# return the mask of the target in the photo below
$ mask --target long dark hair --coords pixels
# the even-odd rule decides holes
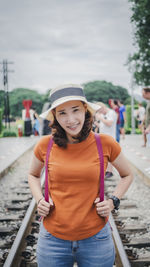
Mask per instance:
[[[66,133],[62,127],[60,125],[56,119],[55,114],[54,116],[54,120],[50,126],[52,129],[52,134],[54,142],[60,147],[66,148],[67,146],[68,140],[66,134]],[[77,137],[71,137],[75,139],[75,141],[81,142],[81,141],[85,140],[88,136],[92,128],[92,124],[93,120],[92,114],[87,110],[85,114],[85,120],[81,131]]]

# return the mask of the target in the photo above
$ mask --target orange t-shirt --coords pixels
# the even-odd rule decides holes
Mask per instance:
[[[101,230],[104,226],[107,220],[99,216],[96,211],[94,201],[99,194],[100,168],[98,152],[95,137],[92,131],[86,139],[80,143],[72,144],[68,144],[66,149],[62,148],[55,144],[54,143],[49,158],[48,166],[49,176],[49,192],[53,200],[55,207],[44,220],[44,225],[48,232],[49,232],[56,237],[66,240],[72,240],[72,241],[84,239],[92,236]],[[104,170],[106,171],[108,161],[113,162],[121,151],[120,145],[110,136],[104,134],[100,134],[103,149],[104,161]],[[34,151],[35,155],[40,161],[45,162],[48,143],[51,137],[49,136],[43,136],[35,147]]]

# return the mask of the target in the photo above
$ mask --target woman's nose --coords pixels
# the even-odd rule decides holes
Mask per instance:
[[[67,118],[67,122],[70,123],[74,121],[74,117],[73,114],[68,114]]]

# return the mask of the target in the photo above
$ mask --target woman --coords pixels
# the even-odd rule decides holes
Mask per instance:
[[[100,173],[99,158],[94,133],[91,131],[93,119],[91,114],[100,107],[86,101],[82,86],[76,85],[65,85],[52,90],[50,98],[51,102],[51,108],[40,116],[52,121],[52,136],[43,136],[35,147],[28,180],[33,195],[37,203],[38,213],[44,218],[41,224],[37,248],[38,267],[58,267],[62,266],[69,267],[73,266],[75,260],[79,267],[109,267],[113,266],[115,255],[113,243],[108,218],[111,211],[119,206],[120,199],[127,190],[133,179],[130,169],[118,143],[112,137],[102,134],[100,136],[102,144],[104,157],[104,169],[106,169],[109,160],[118,171],[121,177],[120,181],[115,190],[113,196],[109,199],[99,202],[99,177]],[[49,158],[48,168],[49,174],[49,203],[44,200],[40,183],[40,175],[43,168],[49,141],[53,137],[54,143]]]

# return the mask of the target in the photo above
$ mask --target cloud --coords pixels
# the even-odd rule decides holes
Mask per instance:
[[[9,75],[9,89],[21,86],[39,90],[44,93],[50,87],[56,86],[64,82],[71,82],[80,83],[96,79],[104,79],[120,85],[129,88],[130,75],[127,69],[124,65],[127,59],[129,53],[133,52],[132,42],[129,5],[127,0],[118,0],[114,1],[108,0],[78,0],[74,1],[66,0],[28,0],[24,1],[14,0],[0,0],[0,33],[1,37],[0,48],[0,60],[7,59],[14,62],[13,68],[15,72]]]

